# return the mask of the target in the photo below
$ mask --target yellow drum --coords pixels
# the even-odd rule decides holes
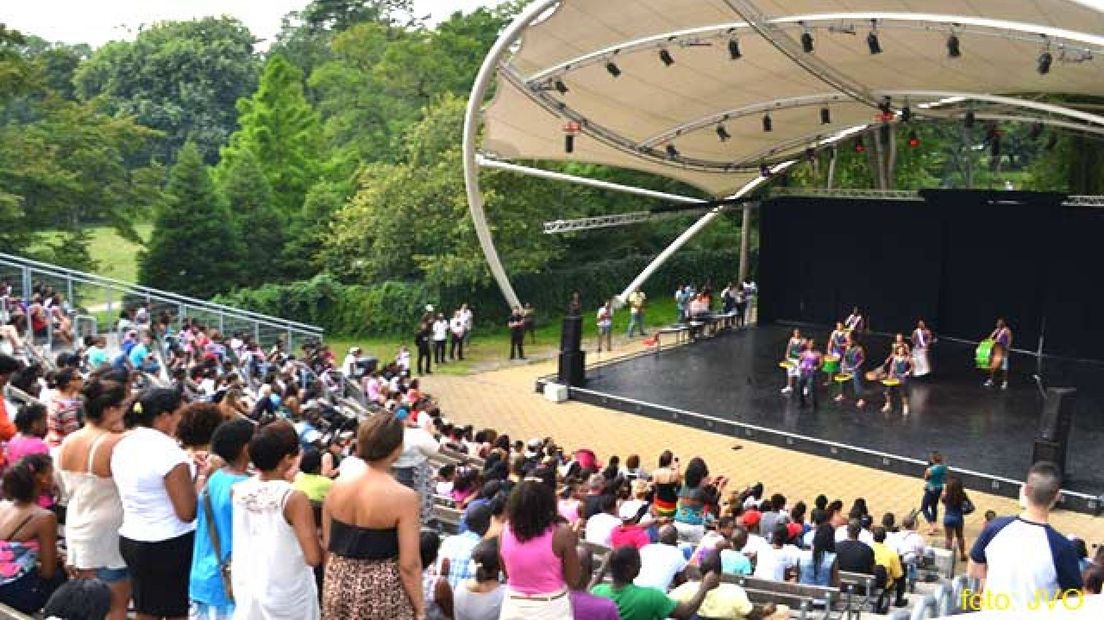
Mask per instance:
[[[881,380],[881,382],[884,386],[892,388],[892,387],[896,387],[901,385],[901,379],[890,377],[892,378],[886,378]]]
[[[849,373],[841,373],[843,374],[838,374],[832,379],[837,383],[843,384],[852,380],[854,375]]]
[[[836,355],[824,355],[824,363],[822,369],[826,374],[833,374],[838,372],[840,368],[840,356]]]
[[[796,362],[789,360],[784,360],[778,363],[780,368],[788,370],[792,369],[796,367]]]

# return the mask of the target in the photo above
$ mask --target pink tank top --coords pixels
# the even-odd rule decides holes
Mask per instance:
[[[552,544],[554,527],[551,527],[541,535],[523,543],[518,541],[514,535],[509,524],[502,531],[500,552],[508,577],[507,585],[513,590],[526,595],[535,595],[559,592],[566,586],[562,572],[562,563],[559,557],[555,555]]]

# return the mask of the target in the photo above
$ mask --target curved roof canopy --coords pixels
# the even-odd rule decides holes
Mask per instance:
[[[781,162],[880,123],[878,104],[890,97],[891,113],[898,118],[906,106],[914,117],[960,117],[971,109],[977,118],[1034,120],[1078,131],[1104,133],[1104,116],[1053,101],[1048,95],[1104,96],[1104,3],[1079,0],[535,0],[546,11],[531,10],[510,55],[501,57],[495,97],[483,113],[485,131],[480,151],[499,159],[584,161],[646,171],[683,181],[715,196],[729,195],[757,175],[760,164]],[[565,151],[564,125],[572,120],[581,126],[572,154]]]

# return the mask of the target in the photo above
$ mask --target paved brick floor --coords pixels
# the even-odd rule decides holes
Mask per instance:
[[[550,436],[566,448],[588,447],[595,450],[603,461],[613,453],[624,457],[637,452],[647,468],[655,467],[655,458],[663,449],[672,449],[684,463],[694,456],[703,456],[713,473],[724,473],[735,486],[762,481],[769,492],[780,491],[792,502],[801,499],[810,505],[818,493],[843,500],[848,507],[855,497],[865,497],[872,511],[879,516],[885,511],[893,511],[899,518],[919,504],[923,484],[917,479],[654,420],[574,402],[553,404],[534,392],[535,377],[556,372],[553,360],[536,363],[508,365],[496,370],[464,377],[433,376],[423,379],[423,387],[438,399],[447,419],[481,428],[492,427],[517,439]],[[1084,537],[1091,542],[1104,543],[1104,519],[1060,510],[1052,518],[1059,531]],[[968,489],[978,509],[966,519],[967,546],[980,531],[985,510],[992,509],[1001,515],[1018,513],[1016,501]],[[640,347],[638,343],[621,348],[621,352]]]

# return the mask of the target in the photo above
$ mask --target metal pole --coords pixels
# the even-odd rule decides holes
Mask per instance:
[[[739,282],[744,282],[748,276],[749,270],[749,266],[748,262],[749,256],[750,232],[751,222],[751,204],[743,204],[742,222],[740,240]]]
[[[500,35],[484,59],[473,85],[466,109],[462,146],[465,184],[470,214],[482,250],[491,272],[508,305],[512,307],[520,305],[519,299],[511,284],[500,259],[487,223],[482,194],[479,185],[479,171],[476,159],[476,144],[482,106],[489,87],[494,78],[499,61],[533,20],[555,5],[560,0],[539,0],[529,5]]]
[[[686,204],[703,204],[708,200],[640,188],[546,170],[499,161],[482,156],[477,156],[477,162],[480,167],[514,172],[540,178],[577,184],[595,188],[626,193],[671,202]]]
[[[833,188],[837,161],[837,148],[834,146],[830,149],[831,153],[831,157],[829,165],[827,180],[826,189],[830,190]]]

